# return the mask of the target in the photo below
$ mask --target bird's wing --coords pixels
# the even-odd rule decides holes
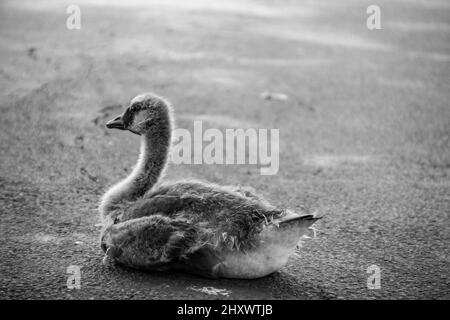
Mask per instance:
[[[149,216],[156,214],[162,214],[168,216],[172,216],[176,213],[184,211],[189,208],[195,203],[201,202],[203,199],[196,195],[192,195],[188,194],[184,195],[167,195],[163,194],[161,195],[157,195],[150,197],[143,198],[137,201],[124,212],[120,220],[123,221]]]

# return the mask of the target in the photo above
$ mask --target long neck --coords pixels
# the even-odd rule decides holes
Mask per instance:
[[[141,197],[156,184],[163,173],[165,168],[170,147],[171,135],[171,122],[167,113],[167,118],[164,117],[158,121],[156,126],[151,126],[147,132],[141,136],[141,143],[139,159],[131,174],[126,178],[111,188],[103,197],[99,208],[102,215],[107,215],[107,213],[117,208],[122,204],[130,201],[134,201]]]

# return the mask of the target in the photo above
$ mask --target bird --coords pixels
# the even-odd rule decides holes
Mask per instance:
[[[169,100],[152,93],[144,93],[133,98],[121,114],[106,123],[108,129],[127,130],[140,136],[140,153],[136,165],[128,176],[110,188],[100,199],[99,210],[103,226],[100,237],[100,245],[105,254],[103,263],[150,271],[179,271],[214,279],[221,278],[248,279],[260,278],[276,272],[286,265],[289,257],[311,230],[314,223],[321,218],[313,214],[299,214],[287,209],[274,207],[251,187],[222,185],[197,180],[163,181],[171,144],[172,131],[174,127],[174,110]]]

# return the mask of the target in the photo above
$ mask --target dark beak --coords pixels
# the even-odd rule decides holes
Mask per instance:
[[[110,129],[113,128],[119,129],[121,130],[125,130],[125,125],[123,119],[123,114],[120,115],[111,120],[106,123],[106,127]]]

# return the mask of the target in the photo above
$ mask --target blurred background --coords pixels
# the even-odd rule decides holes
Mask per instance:
[[[237,1],[0,1],[0,256],[0,298],[97,299],[101,298],[300,299],[449,298],[450,228],[450,106],[450,2],[442,0],[419,0],[273,1],[251,0]],[[191,128],[194,120],[203,120],[203,128],[280,128],[280,169],[276,176],[260,176],[257,166],[235,165],[171,165],[166,173],[169,180],[193,177],[223,184],[251,185],[275,204],[299,211],[317,211],[326,216],[317,225],[317,237],[306,243],[280,272],[262,279],[249,281],[214,281],[176,273],[144,273],[120,268],[108,269],[101,264],[97,203],[105,188],[127,174],[137,158],[139,139],[131,134],[105,131],[104,124],[135,95],[150,91],[166,97],[174,104],[178,127]],[[81,290],[69,290],[66,285],[68,265],[81,266]],[[374,4],[381,8],[381,30],[367,29],[367,6]],[[377,265],[381,271],[381,289],[371,290],[367,288],[368,266]],[[81,11],[80,29],[67,29],[68,5],[78,5]]]

